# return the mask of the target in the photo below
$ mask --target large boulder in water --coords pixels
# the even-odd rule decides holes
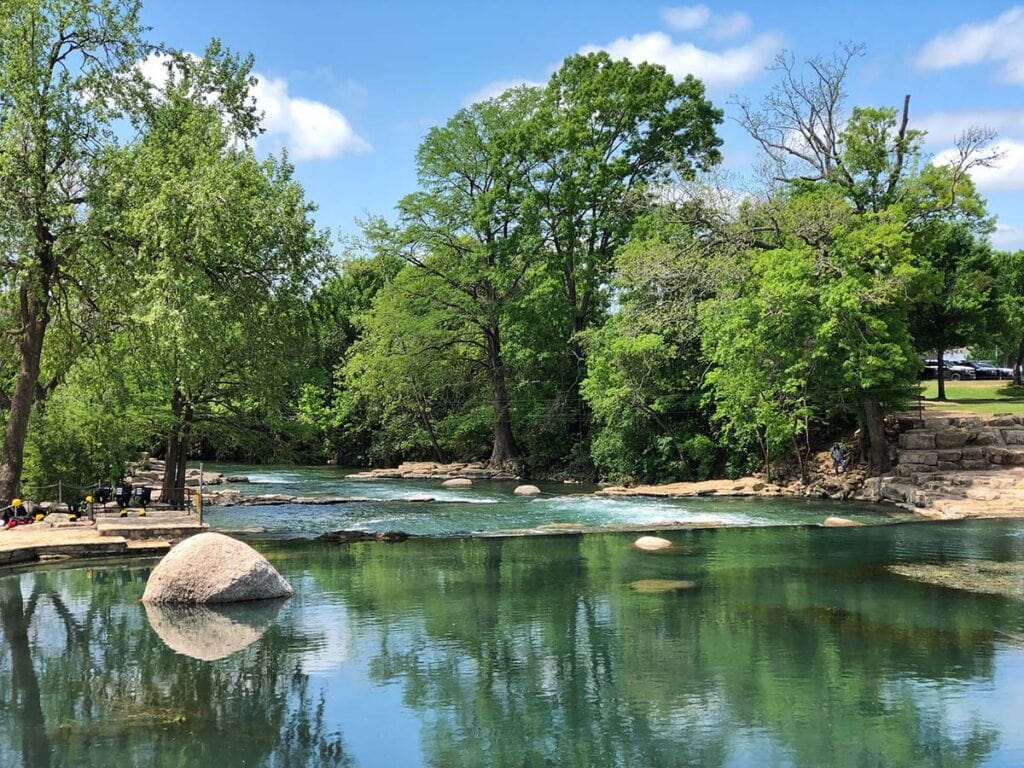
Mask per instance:
[[[472,479],[468,478],[459,477],[446,480],[442,483],[442,487],[447,488],[462,488],[471,487],[473,484]]]
[[[188,604],[227,603],[290,597],[294,594],[294,590],[264,557],[247,544],[221,534],[207,532],[188,538],[172,548],[150,575],[143,598],[143,602]]]

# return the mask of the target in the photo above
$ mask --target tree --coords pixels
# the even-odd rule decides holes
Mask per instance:
[[[82,257],[89,238],[84,206],[96,151],[113,140],[111,125],[118,114],[116,97],[128,71],[142,56],[138,3],[131,0],[4,0],[0,5],[0,239],[5,255],[1,264],[4,291],[13,293],[17,314],[13,334],[18,368],[9,400],[0,464],[0,498],[8,499],[18,494],[29,420],[36,393],[47,330],[56,310],[72,293],[90,290],[99,274]]]
[[[508,392],[508,375],[503,349],[503,329],[510,304],[524,293],[527,273],[540,254],[539,222],[533,197],[521,182],[532,170],[533,160],[528,150],[527,121],[538,109],[538,92],[531,88],[512,89],[499,97],[461,110],[443,126],[431,129],[417,153],[419,179],[423,189],[403,199],[399,205],[403,228],[397,234],[398,253],[411,265],[431,275],[450,290],[436,296],[448,312],[475,330],[477,336],[470,343],[479,348],[489,376],[493,423],[493,443],[489,463],[493,468],[518,468],[519,450],[513,431]]]
[[[431,271],[408,265],[379,291],[370,310],[357,319],[363,333],[351,348],[344,367],[338,370],[338,389],[343,393],[333,407],[334,425],[343,429],[353,422],[365,424],[371,432],[366,460],[389,463],[400,457],[429,456],[442,464],[454,458],[471,458],[493,445],[493,403],[489,395],[490,371],[480,349],[480,329],[460,313],[451,310],[464,296]]]
[[[589,418],[578,390],[586,377],[586,353],[580,333],[602,321],[615,253],[627,240],[636,216],[649,208],[650,200],[674,179],[688,179],[719,162],[721,141],[715,131],[723,116],[705,97],[703,83],[689,75],[678,83],[659,65],[612,60],[608,54],[602,52],[568,57],[544,87],[544,102],[533,118],[531,131],[537,163],[530,177],[543,227],[548,255],[544,263],[561,285],[568,311],[566,342],[572,370],[569,399],[575,411],[576,438],[586,438]]]
[[[1014,384],[1021,387],[1022,368],[1024,364],[1024,249],[1013,252],[997,252],[992,256],[998,280],[997,302],[1004,330],[1002,334],[1006,345],[1012,352],[1014,363]]]
[[[781,55],[775,65],[780,80],[759,109],[740,103],[742,124],[764,150],[768,180],[783,194],[816,187],[837,191],[854,216],[840,232],[821,231],[813,220],[798,223],[799,229],[818,229],[811,244],[819,251],[834,278],[821,297],[832,315],[823,329],[832,339],[847,368],[845,396],[855,403],[872,469],[883,472],[889,465],[884,429],[885,409],[902,405],[913,386],[917,365],[907,331],[909,294],[905,292],[914,279],[915,259],[909,247],[911,233],[933,220],[976,213],[968,172],[973,168],[991,164],[996,156],[984,149],[992,133],[979,128],[967,131],[957,140],[958,157],[951,165],[921,167],[920,148],[922,133],[909,127],[910,96],[905,97],[901,110],[857,107],[847,113],[845,106],[845,80],[852,61],[862,53],[862,48],[847,46],[831,57],[807,60],[807,73],[801,72],[791,56]],[[765,247],[776,248],[778,224],[769,220]]]
[[[912,316],[912,330],[919,350],[935,350],[938,366],[938,400],[945,400],[945,350],[965,346],[984,340],[993,324],[998,281],[988,244],[978,238],[968,225],[946,221],[936,221],[916,231],[914,250],[919,254],[926,273],[927,283]]]
[[[614,283],[618,308],[603,325],[583,334],[589,369],[581,391],[594,414],[593,462],[602,474],[620,480],[650,480],[705,479],[716,464],[720,451],[711,437],[710,410],[705,404],[704,377],[709,364],[701,349],[701,325],[698,318],[699,305],[717,294],[726,276],[736,278],[730,264],[706,248],[700,232],[687,225],[683,210],[665,204],[637,221],[629,242],[616,254]]]
[[[127,364],[146,374],[149,392],[161,392],[165,409],[158,417],[166,438],[162,501],[181,505],[185,486],[185,465],[197,423],[238,422],[246,412],[270,413],[299,388],[290,385],[313,353],[306,349],[308,285],[315,281],[327,258],[327,238],[316,230],[309,216],[312,210],[285,159],[258,160],[246,143],[255,135],[256,119],[248,93],[251,60],[240,60],[214,41],[201,60],[181,55],[167,61],[167,81],[144,106],[140,141],[105,157],[103,192],[96,205],[112,246],[129,261],[132,284],[123,287],[130,311],[125,325],[134,350]]]

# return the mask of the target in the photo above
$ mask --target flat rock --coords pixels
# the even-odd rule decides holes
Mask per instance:
[[[631,582],[630,587],[635,591],[643,593],[652,593],[675,592],[693,589],[696,585],[694,581],[682,580],[656,579],[644,579]]]
[[[856,521],[850,519],[836,516],[830,516],[824,520],[823,525],[825,527],[862,527],[866,524]]]
[[[464,488],[473,486],[473,481],[469,478],[458,477],[460,478],[453,478],[442,482],[442,487],[447,488]]]
[[[514,494],[520,496],[525,496],[540,495],[541,491],[536,485],[520,485],[515,488]]]
[[[634,545],[637,548],[646,551],[656,551],[665,549],[673,546],[671,541],[660,537],[652,536],[642,536],[635,540]]]
[[[294,590],[262,555],[245,543],[217,533],[202,533],[186,539],[174,547],[152,571],[143,598],[143,602],[187,604],[228,603],[290,597],[294,594]]]

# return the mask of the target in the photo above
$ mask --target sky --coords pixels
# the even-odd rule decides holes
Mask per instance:
[[[734,99],[760,100],[774,81],[767,68],[779,52],[788,51],[799,59],[829,55],[845,42],[867,46],[848,78],[849,105],[898,106],[911,94],[911,127],[927,129],[926,152],[941,159],[961,131],[982,124],[998,131],[999,167],[976,171],[975,180],[999,221],[993,239],[999,248],[1024,248],[1024,5],[991,2],[903,1],[672,4],[637,0],[576,2],[523,0],[479,1],[315,0],[144,0],[143,18],[153,40],[199,54],[214,36],[239,53],[253,53],[258,81],[254,94],[265,117],[257,151],[270,152],[286,147],[310,199],[318,205],[317,222],[343,235],[358,232],[358,220],[372,214],[391,216],[397,200],[416,189],[415,152],[428,128],[443,123],[463,106],[519,83],[542,83],[567,55],[603,48],[617,58],[660,63],[677,78],[692,72],[706,83],[709,97],[727,114],[721,129],[725,167],[742,175],[757,161],[757,150],[735,121]]]

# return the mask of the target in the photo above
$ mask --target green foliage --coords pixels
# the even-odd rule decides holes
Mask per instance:
[[[86,494],[85,488],[94,486],[98,481],[113,482],[121,476],[124,467],[137,451],[140,423],[132,416],[139,413],[141,399],[137,391],[131,391],[117,369],[108,364],[112,361],[81,357],[67,374],[61,385],[34,414],[26,451],[24,491],[29,498],[56,498],[56,491],[51,487],[60,482],[64,485],[64,500],[81,500]]]

